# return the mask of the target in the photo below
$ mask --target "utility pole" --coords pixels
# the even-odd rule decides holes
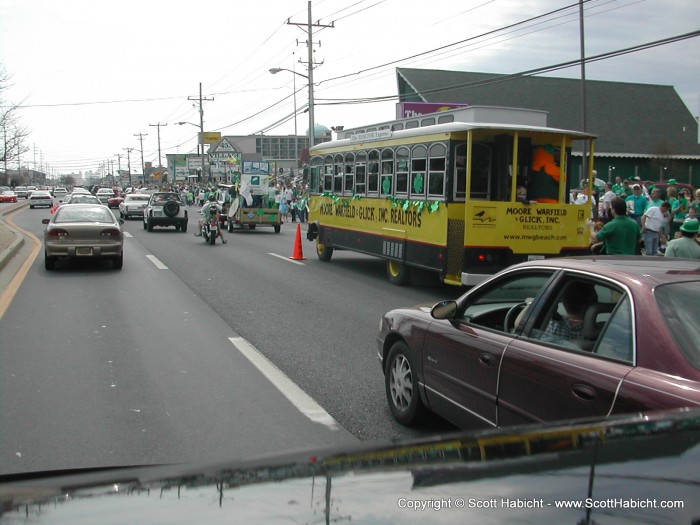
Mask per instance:
[[[329,25],[320,24],[320,21],[312,24],[312,15],[311,0],[308,0],[308,18],[306,23],[293,23],[288,18],[287,25],[296,25],[306,31],[308,36],[307,44],[308,54],[308,60],[307,64],[308,70],[309,109],[309,147],[315,146],[315,120],[314,115],[313,70],[315,66],[323,63],[315,63],[313,57],[313,34],[312,32],[314,27],[325,28],[334,28],[333,22]]]
[[[124,155],[120,154],[115,154],[113,155],[118,157],[118,168],[117,172],[119,176],[119,183],[121,187],[121,157]]]
[[[145,168],[143,152],[143,137],[148,135],[146,134],[139,133],[133,135],[139,137],[140,143],[141,155],[142,171],[142,175],[144,183],[146,183]]]
[[[203,101],[213,101],[215,98],[203,98],[202,93],[202,84],[200,81],[199,86],[199,95],[198,99],[190,97],[188,97],[188,100],[198,100],[199,104],[200,122],[200,133],[198,139],[198,147],[201,147],[201,155],[200,153],[201,166],[202,182],[205,178],[204,148],[204,144],[203,139],[204,139],[203,112]],[[211,169],[210,171],[209,177],[211,177]]]
[[[133,188],[130,165],[130,152],[135,148],[122,148],[122,149],[127,151],[127,158],[128,166],[127,164],[129,182],[129,186]]]
[[[149,126],[153,127],[157,127],[158,150],[158,167],[162,167],[161,156],[161,150],[160,131],[160,127],[165,126],[167,126],[167,124],[158,123],[156,124],[149,124]]]

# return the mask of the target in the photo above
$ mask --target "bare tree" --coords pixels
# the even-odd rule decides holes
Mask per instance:
[[[654,156],[650,159],[649,163],[651,167],[653,175],[653,179],[660,179],[678,177],[678,174],[682,172],[682,168],[683,164],[673,157],[675,150],[672,143],[666,140],[663,140],[656,144],[653,154]]]
[[[25,153],[29,151],[29,147],[24,143],[29,134],[28,129],[22,125],[18,113],[19,105],[6,103],[3,95],[8,88],[9,78],[3,67],[0,64],[0,146],[0,164],[4,172],[3,177],[6,183],[10,182],[7,175],[8,167],[10,163],[18,162],[19,158]],[[19,176],[19,165],[18,170]]]

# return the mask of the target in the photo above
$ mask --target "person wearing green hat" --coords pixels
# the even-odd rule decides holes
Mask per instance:
[[[687,219],[680,227],[681,236],[670,241],[667,246],[665,256],[670,257],[682,257],[687,258],[700,259],[700,246],[696,239],[699,232],[700,234],[700,222],[696,219]]]

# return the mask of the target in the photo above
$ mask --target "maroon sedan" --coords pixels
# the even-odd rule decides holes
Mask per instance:
[[[107,200],[107,204],[110,209],[119,209],[120,205],[123,201],[123,197],[119,196],[115,196],[115,197],[110,198]]]
[[[406,424],[416,423],[430,410],[464,428],[493,427],[631,412],[641,410],[700,406],[700,261],[659,257],[610,257],[555,258],[512,266],[453,301],[443,301],[431,307],[399,308],[384,314],[377,340],[390,410],[397,421]]]
[[[17,196],[15,192],[13,191],[5,191],[1,193],[0,194],[0,203],[16,203],[17,201]]]

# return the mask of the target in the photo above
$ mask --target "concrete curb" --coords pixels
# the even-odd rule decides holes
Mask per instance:
[[[7,248],[3,249],[0,253],[0,271],[2,271],[7,264],[16,254],[22,247],[24,245],[25,239],[23,234],[8,224],[4,219],[5,215],[13,212],[29,204],[25,203],[22,205],[16,206],[10,209],[6,210],[3,209],[0,213],[0,228],[4,228],[10,231],[14,234],[15,238]]]

